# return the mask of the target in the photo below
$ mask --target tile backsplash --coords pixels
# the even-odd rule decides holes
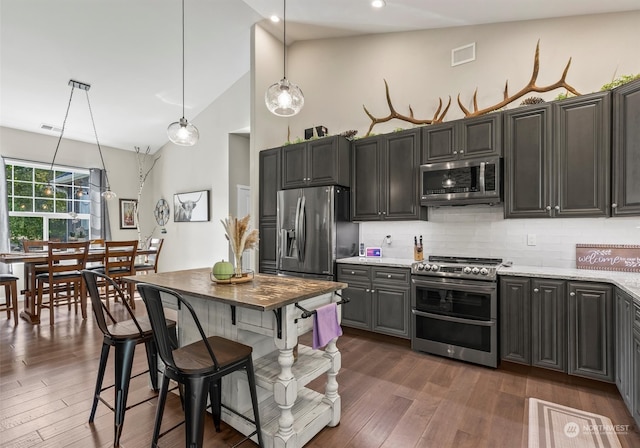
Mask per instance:
[[[576,268],[575,245],[579,243],[618,244],[640,244],[640,217],[610,218],[561,218],[539,219],[504,219],[502,206],[471,205],[460,207],[429,208],[429,221],[383,222],[365,222],[360,224],[360,241],[368,247],[381,246],[384,257],[413,258],[413,248],[414,236],[423,236],[425,258],[429,255],[448,255],[501,258],[522,265]],[[386,244],[385,235],[391,235],[391,245]]]

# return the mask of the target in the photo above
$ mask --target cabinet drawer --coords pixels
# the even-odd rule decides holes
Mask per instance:
[[[410,269],[396,268],[374,267],[372,269],[372,282],[378,282],[391,283],[409,287],[410,285]]]
[[[350,281],[356,281],[369,283],[370,279],[370,268],[366,266],[357,265],[353,265],[339,264],[338,271],[338,281],[343,281],[348,283]]]

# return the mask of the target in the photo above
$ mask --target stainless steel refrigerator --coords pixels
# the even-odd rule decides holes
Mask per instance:
[[[279,274],[313,278],[334,279],[336,272],[336,259],[357,256],[358,234],[358,224],[350,222],[350,198],[348,189],[336,186],[327,186],[285,190],[278,191],[277,206],[278,221],[277,226],[277,269]]]

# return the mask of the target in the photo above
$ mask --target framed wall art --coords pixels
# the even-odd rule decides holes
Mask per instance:
[[[137,201],[133,199],[119,199],[119,205],[120,227],[122,229],[137,229],[136,216],[136,207]]]
[[[209,196],[211,191],[207,190],[202,190],[193,192],[174,194],[174,222],[201,222],[210,220],[210,211],[209,207],[210,201]]]

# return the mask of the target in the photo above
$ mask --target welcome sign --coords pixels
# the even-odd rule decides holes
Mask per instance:
[[[582,269],[634,272],[640,272],[640,245],[620,245],[598,244],[576,244],[576,268]]]

